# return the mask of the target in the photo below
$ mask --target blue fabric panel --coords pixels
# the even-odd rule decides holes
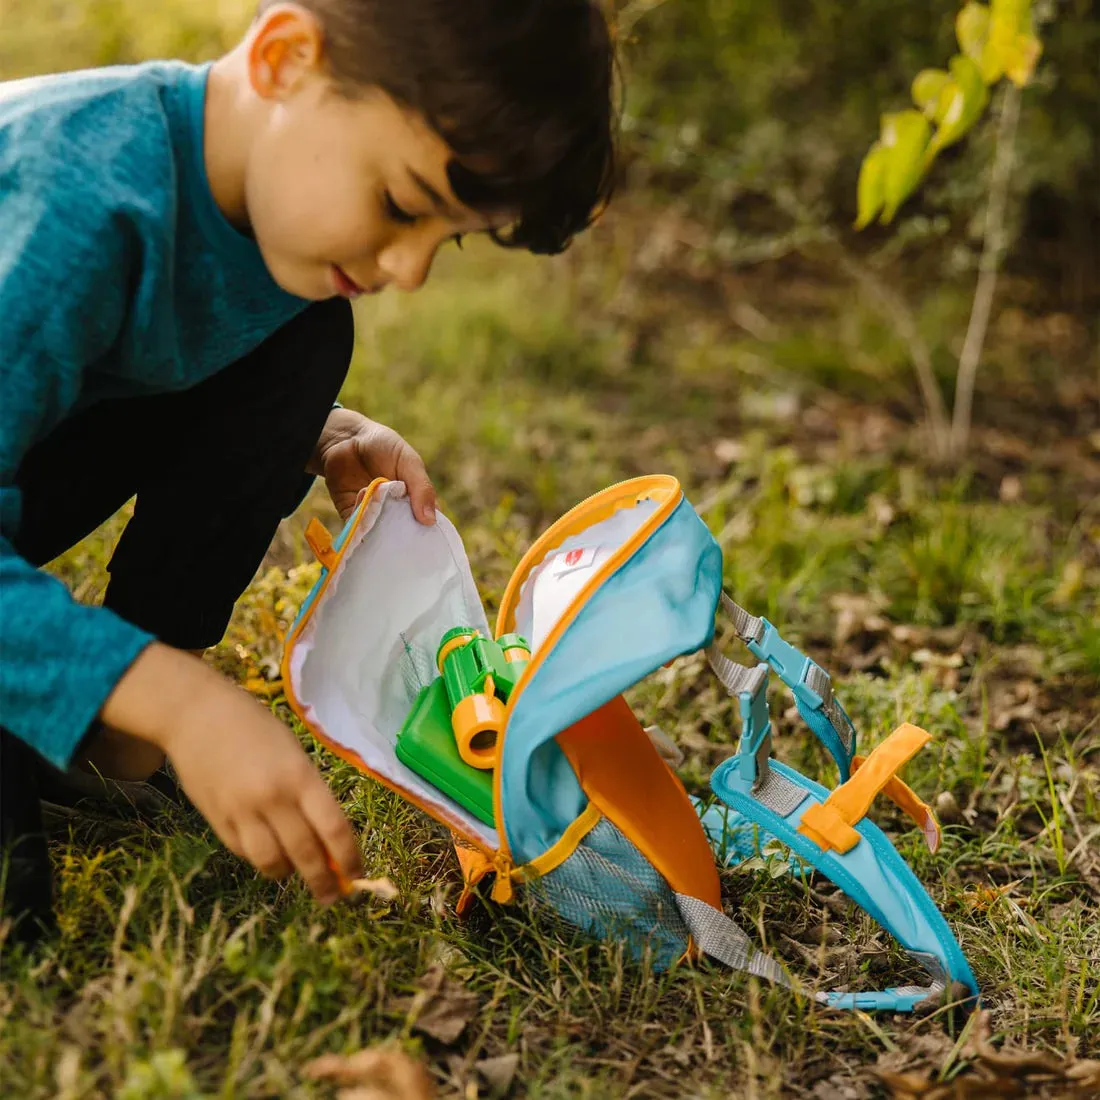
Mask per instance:
[[[722,554],[711,534],[685,499],[626,563],[595,592],[518,697],[506,727],[501,765],[503,813],[508,844],[517,862],[536,858],[553,845],[584,804],[551,790],[544,776],[533,786],[529,776],[541,769],[546,758],[533,756],[540,746],[674,657],[705,647],[713,638],[714,614],[721,588]],[[558,818],[558,808],[545,802],[549,796],[569,807],[569,816]]]

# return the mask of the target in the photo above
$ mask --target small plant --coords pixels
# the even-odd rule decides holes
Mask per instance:
[[[1030,0],[993,0],[989,6],[975,2],[966,3],[955,20],[956,33],[961,52],[950,59],[947,70],[924,69],[915,76],[911,89],[916,108],[883,114],[881,135],[864,159],[859,176],[857,228],[864,228],[878,216],[883,224],[891,222],[902,203],[912,194],[941,151],[962,138],[977,122],[989,101],[989,88],[1006,77],[1019,89],[1030,81],[1042,47],[1034,32]]]
[[[948,62],[948,70],[925,69],[912,82],[912,96],[917,108],[882,115],[880,137],[863,160],[857,186],[857,229],[866,228],[876,217],[888,224],[927,173],[941,151],[962,138],[980,118],[990,98],[989,89],[1007,77],[1008,83],[1002,101],[983,229],[983,247],[971,313],[956,376],[955,398],[950,425],[927,364],[915,359],[922,382],[937,457],[959,459],[968,446],[974,386],[988,325],[998,270],[1005,247],[1004,227],[1020,102],[1019,90],[1030,81],[1042,50],[1035,32],[1030,0],[992,0],[989,6],[971,0],[959,12],[955,25],[960,51]]]

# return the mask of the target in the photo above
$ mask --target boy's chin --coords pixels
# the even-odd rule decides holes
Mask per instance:
[[[264,252],[265,264],[274,282],[285,292],[293,296],[310,301],[320,301],[336,296],[327,268],[315,264],[309,265],[285,262]]]

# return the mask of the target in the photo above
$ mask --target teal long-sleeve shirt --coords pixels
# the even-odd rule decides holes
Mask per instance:
[[[207,68],[160,61],[0,84],[0,723],[56,765],[64,767],[113,688],[152,638],[107,609],[79,605],[60,581],[34,568],[15,552],[22,505],[15,475],[27,450],[73,413],[105,398],[185,390],[236,361],[308,305],[275,285],[254,241],[233,229],[213,201],[202,158]]]

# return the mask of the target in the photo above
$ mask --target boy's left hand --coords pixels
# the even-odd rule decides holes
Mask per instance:
[[[436,495],[421,457],[397,432],[350,409],[334,408],[330,413],[307,470],[311,473],[324,477],[333,502],[343,521],[353,511],[360,491],[378,477],[403,481],[407,487],[414,514],[421,523],[428,525],[435,523]]]

